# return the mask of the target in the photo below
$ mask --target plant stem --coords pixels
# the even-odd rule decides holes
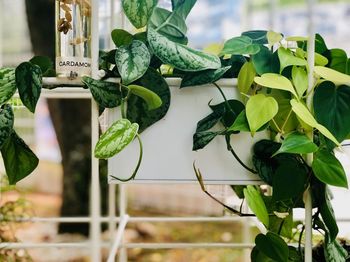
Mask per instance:
[[[281,129],[278,125],[274,119],[273,117],[271,121],[273,122],[277,129],[279,133],[282,133],[282,130]]]
[[[290,110],[285,121],[284,122],[281,128],[282,133],[284,133],[284,129],[286,125],[289,120],[290,117],[292,113],[292,109],[290,109]]]

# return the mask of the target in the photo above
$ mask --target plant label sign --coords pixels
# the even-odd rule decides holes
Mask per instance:
[[[192,151],[193,138],[196,128],[196,122],[211,113],[208,103],[213,104],[221,103],[223,99],[217,89],[212,86],[191,87],[181,89],[171,86],[171,105],[165,117],[141,133],[141,137],[143,144],[143,157],[141,166],[135,178],[127,183],[188,183],[197,182],[193,164],[200,169],[205,183],[210,184],[257,184],[262,183],[258,176],[244,169],[227,149],[224,136],[218,136],[203,149],[197,151]],[[138,141],[135,140],[121,152],[108,160],[109,183],[122,183],[112,177],[127,179],[133,172],[138,158],[139,150]],[[232,136],[231,141],[232,147],[243,162],[252,168],[251,151],[254,143],[266,137],[266,132],[257,132],[253,138],[249,132],[242,133]],[[240,93],[234,88],[222,88],[227,97],[237,99]],[[108,121],[110,126],[120,115],[120,111],[112,109],[108,114]]]

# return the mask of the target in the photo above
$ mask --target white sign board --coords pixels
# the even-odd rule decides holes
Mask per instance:
[[[134,180],[127,183],[186,183],[197,182],[193,166],[194,160],[201,173],[206,184],[256,184],[260,182],[259,177],[247,171],[238,163],[227,149],[224,136],[218,136],[203,149],[196,152],[192,152],[193,135],[196,129],[197,122],[212,112],[207,103],[212,100],[211,104],[221,103],[223,99],[217,89],[212,86],[200,86],[181,89],[171,86],[171,103],[169,111],[164,118],[145,130],[141,135],[144,152],[141,166]],[[137,163],[139,151],[138,141],[136,140],[120,153],[108,161],[109,183],[121,183],[114,179],[110,175],[124,179],[130,177]],[[251,159],[251,149],[253,144],[265,136],[264,132],[256,134],[253,139],[249,133],[242,133],[232,136],[232,146],[239,156],[248,166],[252,166]],[[236,88],[222,88],[228,98],[237,98],[239,94]],[[120,117],[120,111],[113,110],[109,111],[109,125]]]

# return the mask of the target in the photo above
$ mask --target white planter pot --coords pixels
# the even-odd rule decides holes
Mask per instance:
[[[176,86],[171,86],[171,103],[169,111],[164,118],[145,130],[141,135],[144,151],[143,160],[136,178],[128,183],[184,183],[197,182],[193,167],[194,160],[201,172],[206,183],[211,184],[256,184],[260,183],[259,177],[247,171],[238,163],[227,149],[224,136],[218,136],[203,149],[196,152],[192,151],[193,135],[196,129],[197,122],[212,112],[207,103],[212,100],[211,104],[222,103],[223,99],[217,89],[211,85],[180,89]],[[138,159],[139,149],[138,143],[136,140],[123,151],[108,161],[109,175],[124,179],[130,177]],[[260,132],[253,137],[248,133],[242,133],[232,136],[232,146],[239,156],[248,166],[252,167],[251,158],[252,144],[267,136],[265,132]],[[238,90],[234,86],[222,88],[228,98],[239,98]],[[120,110],[110,110],[108,123],[110,124],[120,117]],[[121,183],[114,179],[109,176],[109,183]]]

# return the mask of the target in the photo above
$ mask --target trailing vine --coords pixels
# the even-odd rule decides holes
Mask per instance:
[[[259,234],[255,240],[256,245],[251,254],[252,261],[302,261],[304,255],[302,245],[304,227],[296,233],[292,215],[295,208],[304,208],[303,196],[307,188],[311,190],[315,212],[313,216],[313,228],[324,236],[324,260],[329,261],[345,261],[348,255],[337,240],[338,228],[332,207],[329,186],[349,187],[343,166],[335,156],[334,151],[350,134],[350,60],[345,52],[339,49],[329,49],[321,36],[316,34],[315,64],[314,71],[310,72],[307,59],[307,37],[286,37],[280,33],[262,30],[248,31],[225,42],[219,54],[211,54],[188,47],[186,19],[197,0],[172,0],[172,11],[157,7],[157,0],[122,0],[124,11],[129,20],[139,31],[134,34],[118,28],[110,32],[116,49],[100,52],[100,66],[104,73],[103,79],[95,79],[85,76],[82,80],[101,109],[121,106],[121,117],[100,138],[95,148],[95,158],[109,158],[119,153],[136,138],[139,142],[140,152],[135,170],[128,179],[112,178],[123,181],[134,179],[141,164],[143,151],[141,139],[144,130],[165,116],[170,106],[170,91],[165,77],[181,77],[181,88],[190,88],[195,85],[200,93],[200,85],[213,84],[222,96],[222,102],[214,105],[207,101],[212,113],[199,120],[193,138],[193,150],[201,150],[215,139],[225,139],[226,147],[222,150],[232,155],[234,161],[239,163],[244,169],[260,178],[262,182],[272,188],[272,194],[258,186],[231,186],[238,197],[247,202],[252,213],[243,213],[222,203],[207,191],[200,170],[194,164],[194,171],[204,192],[233,213],[242,216],[256,216],[267,229],[268,234]],[[14,115],[9,101],[17,90],[24,105],[34,114],[42,86],[42,77],[52,76],[53,67],[51,61],[44,57],[35,57],[31,61],[22,63],[15,69],[0,69],[0,146],[9,182],[14,184],[28,175],[36,168],[39,160],[13,129]],[[240,152],[235,149],[235,136],[239,133],[264,134],[265,138],[253,144],[252,140],[246,142],[252,145],[252,164],[243,162],[239,157]],[[227,99],[217,83],[221,78],[237,78],[238,99]],[[313,89],[308,93],[308,74],[313,74],[315,79]],[[305,159],[307,154],[314,154],[312,164],[308,165]],[[308,98],[313,100],[312,109],[305,106]],[[121,78],[120,84],[108,78]]]

